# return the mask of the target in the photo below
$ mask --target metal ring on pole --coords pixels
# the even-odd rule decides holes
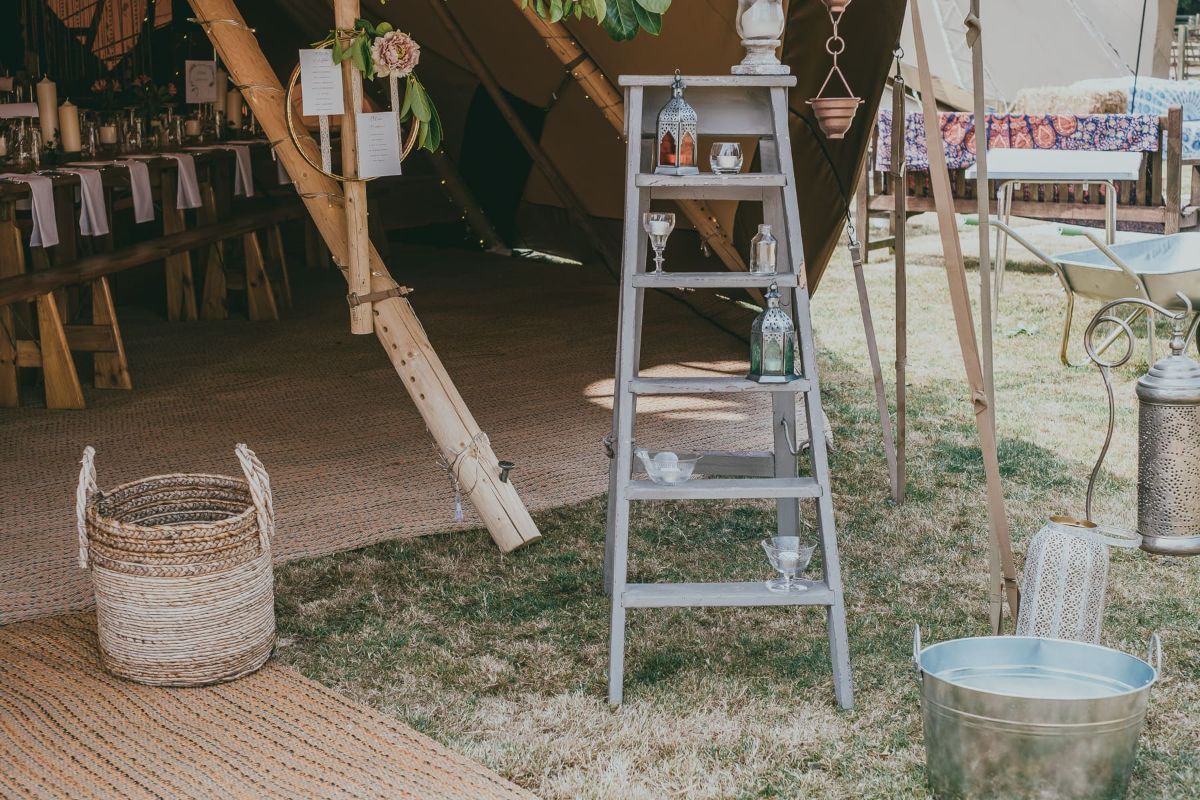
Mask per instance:
[[[338,174],[332,171],[327,171],[308,154],[302,145],[295,125],[293,101],[294,91],[300,77],[300,64],[296,65],[289,79],[285,95],[285,118],[289,137],[296,149],[309,166],[328,177],[341,182],[354,181],[368,182],[376,178],[354,178]],[[416,145],[419,134],[419,124],[415,119],[401,150],[400,157],[402,161],[410,154]]]

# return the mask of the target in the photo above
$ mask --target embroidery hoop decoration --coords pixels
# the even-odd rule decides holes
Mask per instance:
[[[851,126],[857,109],[864,101],[855,95],[838,64],[838,58],[846,50],[846,42],[839,34],[838,28],[842,17],[851,0],[823,0],[829,11],[833,32],[825,44],[825,48],[832,58],[832,67],[816,96],[806,102],[811,106],[823,133],[830,139],[842,139]],[[845,97],[825,97],[824,94],[835,74],[847,92]]]
[[[376,178],[354,178],[335,173],[326,165],[317,163],[302,146],[296,125],[293,101],[295,89],[299,82],[301,69],[298,63],[290,75],[285,96],[285,118],[290,139],[302,158],[314,169],[330,178],[341,182],[354,181],[368,182]],[[401,161],[408,157],[416,145],[419,134],[419,122],[414,118],[407,135],[402,144],[400,156]],[[319,117],[321,138],[321,147],[323,156],[328,153],[329,131],[329,118],[323,115]],[[391,104],[393,112],[399,115],[399,107],[398,78],[390,77]],[[352,99],[353,106],[346,113],[356,113],[361,104],[361,97]],[[317,49],[325,49],[331,45],[326,44]]]

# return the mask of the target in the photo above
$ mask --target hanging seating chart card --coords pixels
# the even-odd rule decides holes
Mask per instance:
[[[359,113],[356,118],[357,127],[358,173],[360,178],[370,178],[397,175],[401,175],[400,138],[396,115],[391,112]]]
[[[332,53],[329,49],[303,49],[299,51],[303,89],[303,105],[302,112],[304,116],[317,116],[340,115],[345,111],[341,68],[333,62]]]

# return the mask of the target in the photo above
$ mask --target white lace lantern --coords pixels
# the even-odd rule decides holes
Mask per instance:
[[[672,88],[672,97],[659,113],[657,124],[657,160],[656,173],[670,175],[694,175],[699,173],[697,162],[698,128],[698,114],[684,98],[684,86],[680,72],[676,70],[675,78]]]
[[[1055,515],[1031,540],[1027,552],[1016,635],[1099,643],[1102,628],[1109,560],[1108,546],[1138,547],[1138,540],[1111,529],[1099,527],[1093,523]]]

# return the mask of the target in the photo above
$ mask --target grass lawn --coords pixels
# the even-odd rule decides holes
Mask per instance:
[[[282,659],[309,676],[402,720],[547,798],[923,798],[924,760],[917,682],[910,663],[912,625],[920,622],[927,643],[986,633],[986,530],[982,469],[934,231],[920,217],[913,225],[910,264],[910,412],[908,504],[891,506],[852,274],[843,251],[814,297],[814,310],[827,412],[834,428],[833,483],[847,597],[856,708],[842,713],[833,702],[824,615],[815,609],[636,610],[629,613],[625,706],[613,711],[605,701],[609,604],[602,590],[604,498],[538,515],[544,541],[512,556],[500,556],[484,531],[383,545],[287,565],[276,574]],[[1016,267],[1008,275],[996,342],[996,384],[1002,467],[1017,559],[1048,513],[1081,512],[1087,477],[1103,437],[1106,404],[1096,370],[1066,369],[1056,360],[1063,298],[1050,273]],[[1104,643],[1141,655],[1153,630],[1164,637],[1164,677],[1154,690],[1130,797],[1191,798],[1200,794],[1200,561],[1113,551]],[[635,516],[630,580],[747,580],[771,577],[758,543],[775,522],[768,503],[643,503]],[[1135,405],[1132,384],[1146,359],[1141,347],[1135,362],[1117,375],[1118,431],[1098,491],[1096,517],[1103,521],[1132,526],[1136,507]],[[867,270],[885,365],[894,361],[892,263],[878,252]],[[1073,249],[1079,240],[1049,241],[1057,250]],[[971,253],[974,229],[964,229],[963,244]],[[1084,303],[1077,331],[1095,307]]]

